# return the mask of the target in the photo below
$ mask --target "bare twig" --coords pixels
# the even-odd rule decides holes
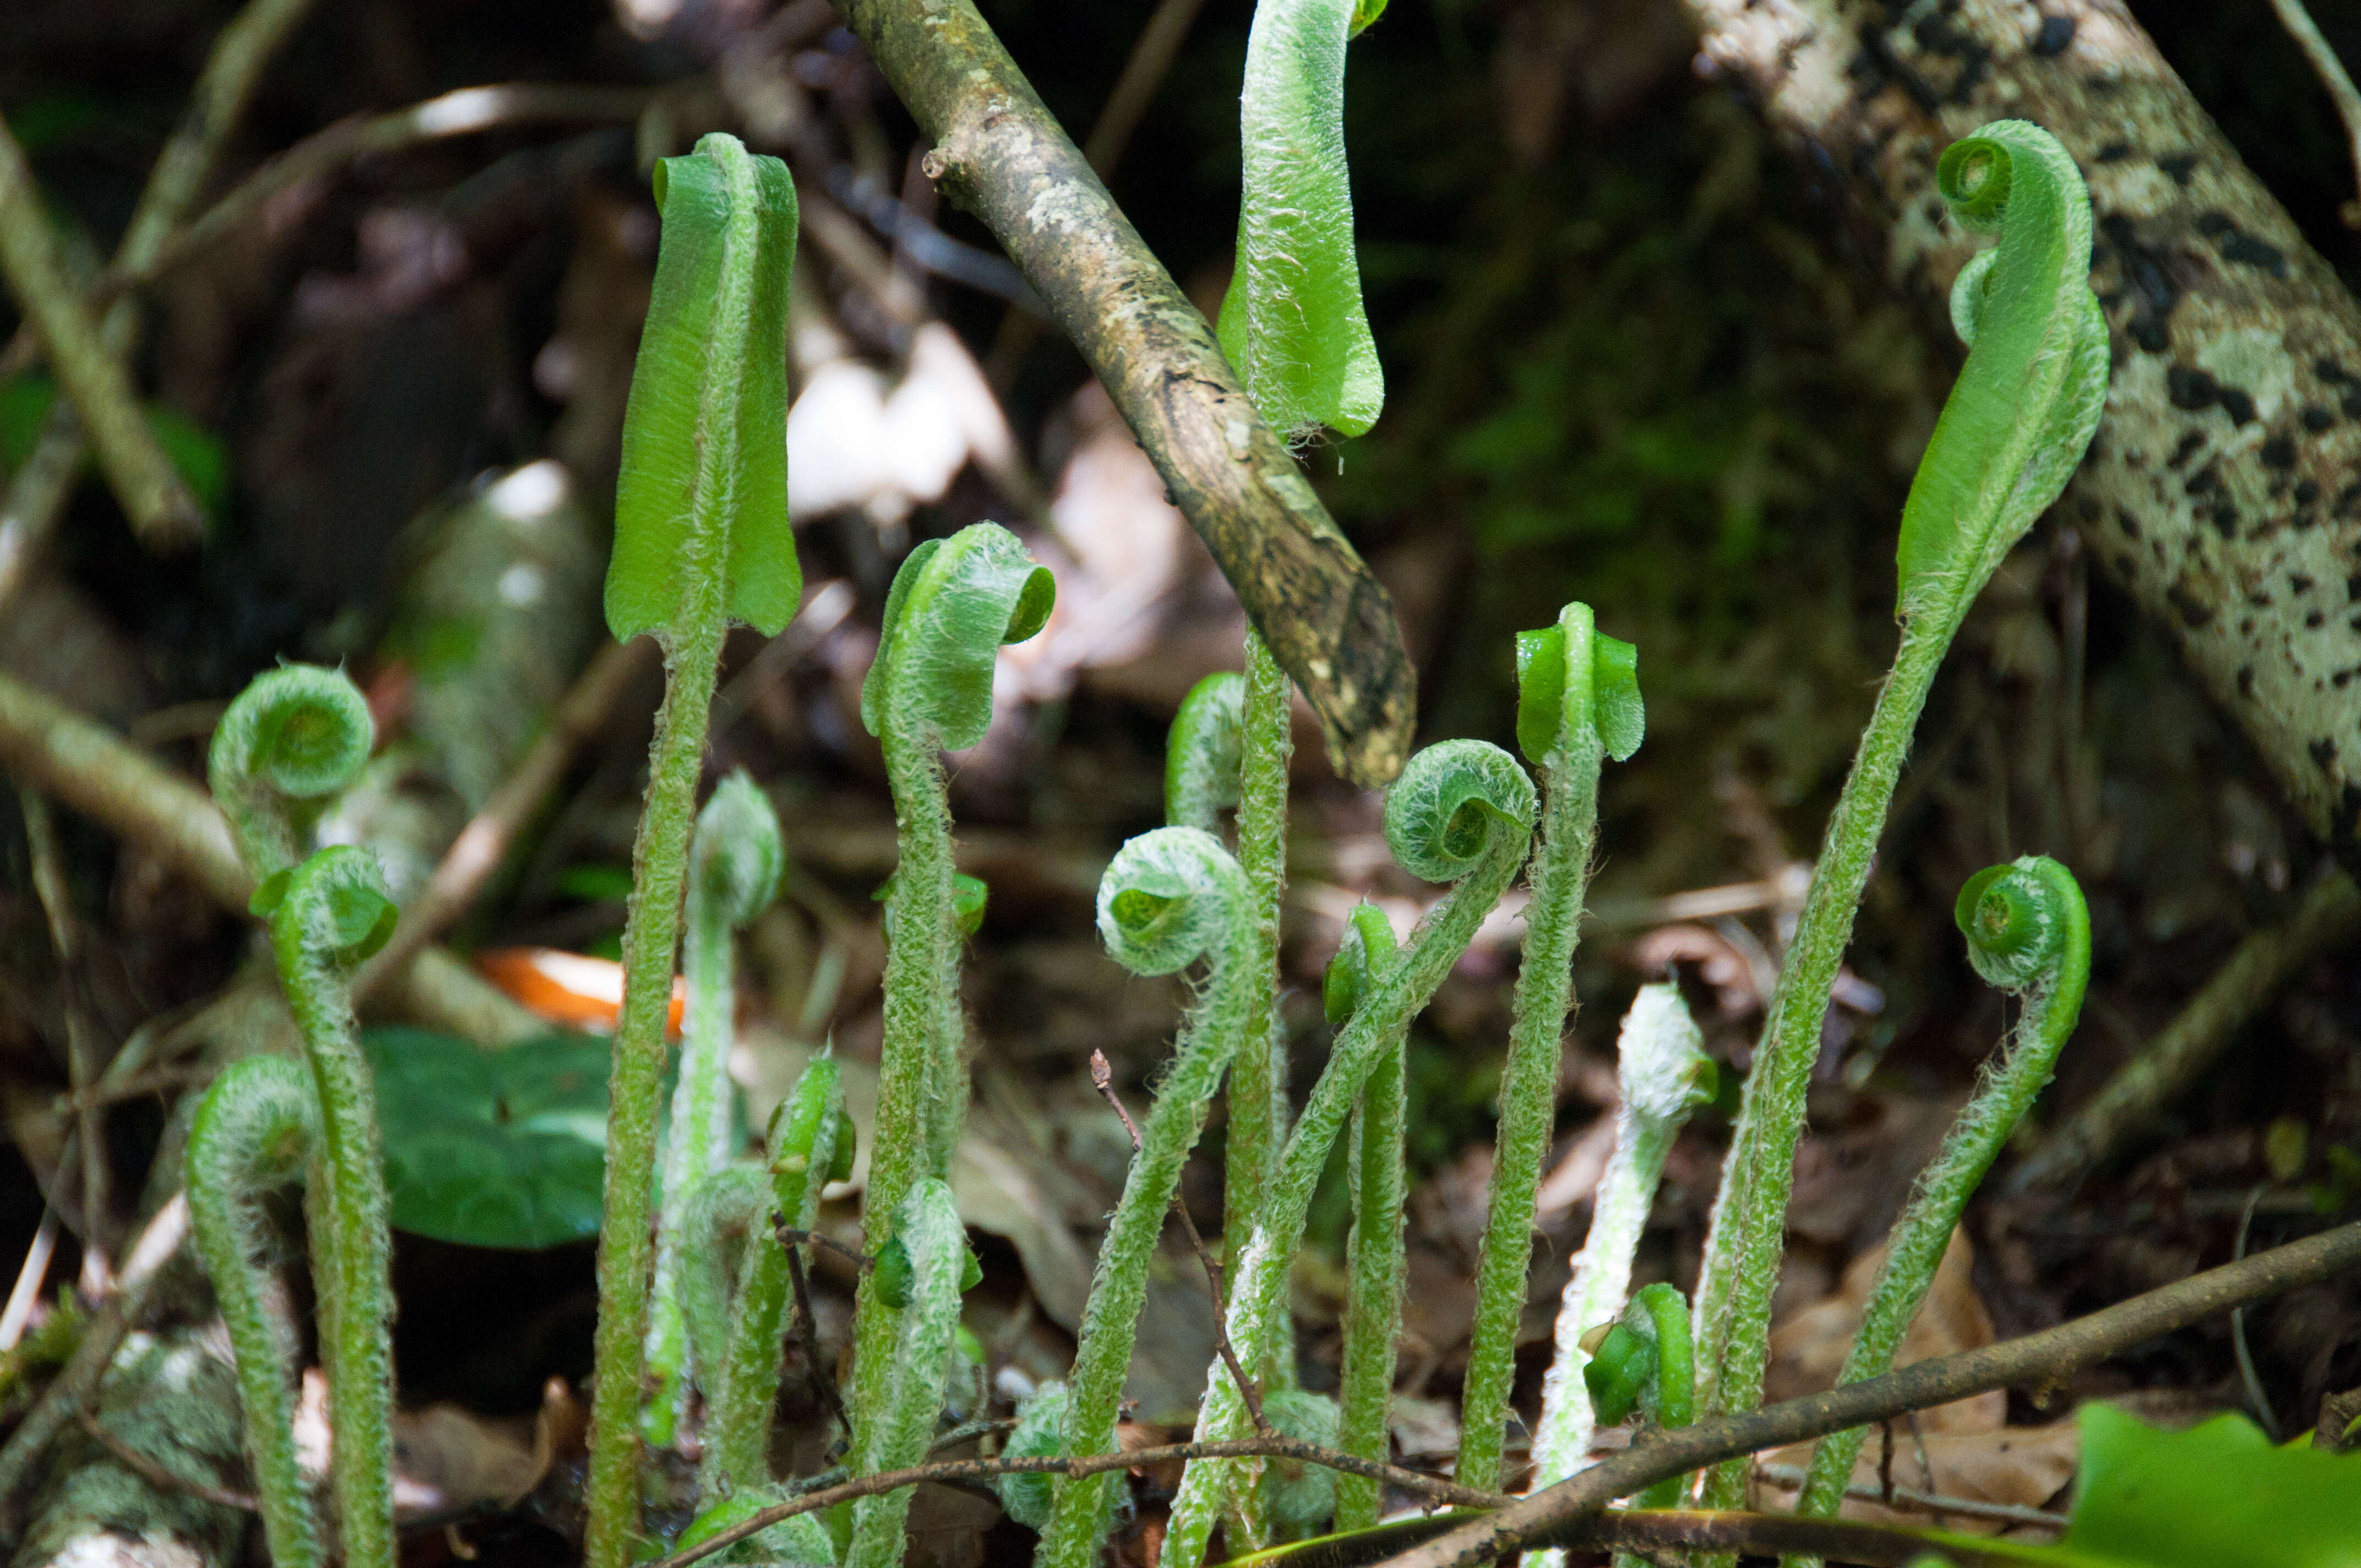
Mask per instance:
[[[361,1003],[467,911],[502,861],[508,850],[565,773],[578,751],[606,719],[634,676],[649,663],[654,644],[638,638],[626,644],[608,643],[596,653],[552,713],[541,734],[449,847],[430,878],[402,914],[392,938],[356,973],[353,982],[354,1000]]]
[[[1246,1376],[1227,1335],[1224,1322],[1227,1294],[1223,1269],[1204,1243],[1180,1194],[1176,1190],[1171,1205],[1209,1281],[1213,1306],[1216,1348],[1244,1398],[1257,1434],[1268,1437],[1274,1431],[1265,1414],[1258,1385]],[[1142,1136],[1114,1085],[1111,1068],[1102,1050],[1094,1048],[1088,1066],[1093,1087],[1114,1110],[1132,1139],[1136,1156],[1142,1148]]]
[[[2273,7],[2285,29],[2300,47],[2330,97],[2345,128],[2357,179],[2361,181],[2361,93],[2301,0],[2272,0]],[[2361,227],[2361,200],[2349,199],[2340,206],[2340,218],[2349,227]]]
[[[2361,935],[2361,893],[2346,872],[2336,871],[2312,889],[2296,914],[2285,922],[2253,931],[2141,1053],[2120,1069],[2099,1093],[2042,1139],[2036,1151],[2012,1172],[2004,1189],[2011,1193],[2070,1188],[2153,1127],[2158,1113],[2191,1088],[2229,1045],[2236,1033],[2304,964]]]
[[[46,1277],[54,1251],[59,1222],[54,1208],[44,1206],[42,1216],[0,1318],[0,1354],[14,1349],[21,1339]]]
[[[88,1107],[103,1107],[178,1088],[207,1084],[218,1073],[218,1068],[208,1065],[164,1066],[115,1077],[110,1071],[87,1090],[58,1095],[47,1108],[47,1114],[54,1118],[79,1118]]]
[[[508,83],[464,88],[383,115],[344,121],[313,135],[270,160],[138,262],[117,261],[95,280],[92,294],[102,299],[150,283],[247,224],[275,197],[306,181],[324,177],[360,159],[463,135],[538,124],[630,120],[644,112],[654,94],[648,90],[535,83]]]
[[[156,763],[107,729],[10,676],[0,673],[0,768],[23,784],[48,791],[65,806],[137,842],[192,880],[225,908],[245,915],[254,884],[233,847],[226,825],[208,795]],[[417,954],[389,998],[417,1021],[456,1035],[493,1042],[507,1042],[540,1032],[539,1022],[442,948],[430,947]]]
[[[115,268],[138,268],[149,261],[194,202],[242,115],[265,67],[308,10],[313,0],[253,0],[218,35],[183,117],[159,157],[117,249]],[[14,477],[0,507],[0,604],[9,599],[66,503],[83,449],[81,424],[62,402],[53,409],[31,454]],[[138,312],[126,303],[107,311],[98,329],[107,353],[119,360],[129,353],[138,334]],[[31,358],[39,335],[21,328],[4,357],[11,372]],[[99,296],[85,296],[85,305],[95,306]]]
[[[2048,1380],[2141,1343],[2248,1303],[2361,1266],[2361,1223],[2355,1223],[2182,1280],[2052,1329],[1996,1344],[1910,1365],[1892,1373],[1750,1412],[1718,1417],[1648,1435],[1620,1454],[1392,1560],[1399,1568],[1470,1568],[1532,1547],[1571,1543],[1568,1532],[1618,1497],[1634,1495],[1658,1481],[1724,1461],[2027,1382]]]
[[[126,1334],[139,1318],[157,1276],[187,1237],[189,1221],[185,1195],[176,1195],[158,1210],[134,1245],[113,1290],[94,1310],[71,1357],[0,1450],[0,1537],[15,1534],[15,1494],[66,1422],[87,1409]]]
[[[29,323],[46,344],[57,380],[87,430],[102,469],[138,537],[153,549],[192,544],[202,533],[203,519],[198,503],[155,441],[127,372],[104,342],[63,268],[29,167],[13,135],[0,122],[0,269]]]
[[[692,1547],[651,1563],[647,1568],[683,1568],[796,1515],[832,1508],[842,1503],[920,1484],[989,1480],[1011,1474],[1066,1475],[1077,1478],[1112,1471],[1209,1458],[1281,1458],[1376,1478],[1436,1503],[1459,1507],[1497,1508],[1510,1500],[1501,1495],[1470,1488],[1402,1468],[1359,1458],[1313,1443],[1282,1437],[1259,1437],[1229,1442],[1172,1444],[1109,1454],[1077,1456],[1017,1456],[948,1461],[855,1478],[761,1510]]]
[[[794,1247],[802,1245],[815,1245],[841,1257],[863,1273],[872,1272],[877,1265],[872,1256],[835,1238],[819,1232],[804,1230],[781,1223],[774,1226],[774,1234],[783,1246],[788,1248],[792,1257]]]
[[[2280,1427],[2252,1356],[2246,1332],[2246,1309],[2240,1306],[2230,1313],[2231,1336],[2235,1363],[2253,1410],[2265,1434],[2275,1443],[2279,1440]],[[2234,1245],[2234,1260],[2245,1258],[2257,1206],[2268,1190],[2268,1182],[2255,1186],[2241,1211]]]
[[[821,1365],[820,1342],[807,1275],[799,1250],[783,1240],[792,1285],[795,1316],[794,1332],[803,1350],[807,1381],[816,1401],[828,1411],[848,1440],[851,1435],[851,1424],[834,1379]]]
[[[179,1475],[123,1440],[85,1409],[77,1416],[82,1430],[119,1462],[159,1489],[186,1493],[219,1506],[251,1513],[259,1513],[259,1505],[252,1496],[218,1487]]]
[[[932,144],[926,170],[986,222],[1107,389],[1183,512],[1208,545],[1256,625],[1320,718],[1332,762],[1350,780],[1371,786],[1391,781],[1408,756],[1414,719],[1414,680],[1388,596],[1335,527],[1280,438],[1263,421],[1221,355],[1211,328],[1148,249],[969,0],[845,0],[840,8]]]
[[[1889,1475],[1881,1486],[1848,1485],[1845,1496],[1886,1506],[1919,1509],[1939,1515],[1947,1514],[2005,1524],[2063,1530],[2069,1522],[2065,1516],[2037,1508],[1947,1496],[1891,1484]],[[1807,1475],[1805,1467],[1758,1461],[1754,1471],[1766,1481],[1787,1489],[1800,1489]]]
[[[107,1219],[109,1190],[101,1111],[88,1097],[99,1071],[94,1026],[83,1000],[78,920],[73,912],[64,861],[47,795],[34,788],[16,792],[27,834],[34,887],[45,914],[56,963],[67,1038],[70,1083],[77,1106],[74,1144],[78,1145],[82,1239],[87,1246],[102,1249],[109,1244]]]

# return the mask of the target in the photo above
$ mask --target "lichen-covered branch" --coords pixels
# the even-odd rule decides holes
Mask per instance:
[[[1347,778],[1370,786],[1390,781],[1409,756],[1415,706],[1414,680],[1388,597],[1331,520],[1283,443],[1257,413],[1219,350],[1212,328],[1175,285],[969,0],[839,0],[848,20],[934,145],[926,170],[988,224],[1112,395],[1179,506],[1203,539],[1261,633],[1320,718],[1332,761]]]
[[[2207,691],[2238,721],[2308,822],[2350,866],[2361,861],[2361,306],[2219,132],[2119,0],[2059,0],[2037,8],[2008,0],[1965,0],[1923,16],[1864,0],[1683,0],[1702,32],[1702,60],[1745,85],[1817,171],[1844,191],[1865,245],[1938,332],[1947,291],[1975,242],[1934,200],[1935,159],[1951,139],[1994,116],[2031,118],[2059,137],[2086,176],[2098,223],[2092,279],[2108,320],[2115,367],[2104,420],[2059,512],[2092,545],[2103,567],[2174,639]]]

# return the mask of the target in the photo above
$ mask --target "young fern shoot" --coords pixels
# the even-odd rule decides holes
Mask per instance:
[[[374,746],[374,726],[362,695],[342,673],[292,664],[258,676],[227,709],[209,748],[208,778],[258,884],[250,909],[266,921],[283,991],[302,1038],[318,1135],[316,1168],[309,1186],[313,1275],[320,1306],[322,1358],[329,1384],[335,1482],[345,1560],[357,1568],[390,1568],[394,1556],[390,1495],[390,1388],[388,1209],[370,1073],[357,1044],[348,992],[348,970],[387,941],[397,917],[374,856],[354,847],[329,847],[296,863],[318,806],[357,773]],[[203,1178],[214,1193],[206,1262],[238,1272],[250,1234],[226,1185],[262,1153],[245,1138],[286,1124],[281,1088],[243,1115],[226,1100],[218,1106],[220,1145],[207,1150]],[[270,1337],[242,1331],[234,1342],[243,1386],[264,1402],[284,1376]],[[303,1550],[275,1443],[253,1447],[259,1486],[278,1490],[276,1527],[297,1553]],[[263,1287],[247,1267],[241,1278],[215,1279],[228,1299]]]
[[[1135,974],[1170,974],[1205,959],[1207,974],[1141,1133],[1141,1142],[1102,1246],[1066,1393],[1062,1452],[1070,1455],[1114,1453],[1115,1427],[1153,1256],[1186,1161],[1203,1126],[1207,1106],[1246,1032],[1249,994],[1258,953],[1249,887],[1236,862],[1211,835],[1196,828],[1172,826],[1135,838],[1120,850],[1102,881],[1098,901],[1098,927],[1112,956]],[[1036,1557],[1037,1568],[1089,1568],[1098,1561],[1120,1474],[1056,1481],[1053,1507]]]
[[[796,193],[785,165],[714,133],[687,156],[659,161],[653,185],[663,222],[656,278],[627,406],[605,611],[617,641],[653,633],[666,654],[666,691],[655,727],[623,942],[625,996],[613,1043],[607,1167],[600,1241],[586,1558],[588,1568],[623,1568],[638,1535],[641,1400],[651,1270],[651,1202],[671,981],[708,719],[724,634],[732,619],[775,635],[796,610],[801,584],[785,499],[785,310],[796,225]]]
[[[769,1483],[767,1453],[791,1296],[791,1266],[787,1251],[769,1224],[757,1224],[745,1245],[738,1291],[730,1305],[718,1360],[698,1362],[698,1374],[708,1402],[700,1482],[705,1503]],[[774,1114],[767,1139],[770,1211],[785,1229],[808,1233],[814,1226],[823,1187],[850,1177],[855,1150],[855,1131],[844,1110],[840,1069],[830,1056],[813,1058]]]
[[[928,1174],[911,1186],[895,1215],[890,1248],[900,1248],[899,1281],[882,1292],[901,1298],[897,1305],[878,1299],[879,1308],[893,1312],[894,1340],[882,1380],[881,1419],[856,1431],[859,1474],[906,1469],[922,1462],[933,1440],[944,1397],[948,1364],[960,1319],[961,1299],[972,1263],[948,1182]],[[851,1538],[843,1568],[899,1568],[906,1552],[904,1529],[912,1494],[903,1489],[860,1499],[854,1504]],[[883,1257],[867,1280],[888,1272]]]
[[[266,916],[283,989],[302,1036],[319,1113],[321,1187],[310,1193],[313,1282],[320,1304],[322,1363],[327,1377],[334,1482],[344,1560],[349,1568],[392,1568],[396,1559],[392,1515],[390,1211],[372,1076],[358,1040],[349,996],[349,971],[389,939],[397,917],[374,854],[352,846],[332,846],[266,882],[256,894],[256,912]]]
[[[1916,723],[1945,652],[1974,598],[2009,550],[2058,494],[2085,452],[2105,398],[2109,349],[2104,320],[2089,285],[2092,213],[2076,165],[2050,134],[2025,121],[1996,121],[1951,145],[1938,162],[1937,186],[1963,224],[2001,235],[1997,247],[1964,269],[1953,291],[1953,320],[1971,350],[1922,459],[1904,512],[1898,562],[1901,642],[1830,822],[1749,1078],[1710,1225],[1696,1309],[1701,1404],[1708,1413],[1751,1409],[1759,1401],[1794,1159],[1828,1003]],[[1709,1507],[1733,1507],[1743,1494],[1746,1464],[1736,1460],[1716,1469],[1704,1495]]]
[[[1387,794],[1385,832],[1398,861],[1416,877],[1457,884],[1424,920],[1398,961],[1374,985],[1332,1047],[1331,1057],[1286,1145],[1241,1266],[1231,1283],[1225,1331],[1243,1365],[1262,1365],[1285,1330],[1287,1275],[1326,1159],[1386,1048],[1426,1003],[1520,869],[1528,851],[1537,805],[1533,785],[1511,756],[1484,741],[1447,740],[1417,753]],[[1162,1560],[1171,1568],[1199,1568],[1211,1534],[1244,1467],[1235,1461],[1197,1460],[1186,1466]],[[1196,1428],[1198,1441],[1239,1438],[1249,1429],[1244,1393],[1218,1361],[1211,1370]]]
[[[1383,401],[1383,378],[1360,292],[1342,116],[1346,43],[1383,8],[1353,0],[1258,0],[1250,30],[1241,105],[1243,182],[1235,268],[1216,329],[1222,348],[1260,411],[1277,431],[1291,440],[1308,439],[1324,425],[1354,437],[1373,426]]]
[[[299,1065],[280,1058],[257,1056],[235,1062],[223,1071],[199,1105],[186,1145],[184,1173],[192,1233],[214,1289],[230,1338],[239,1383],[246,1443],[270,1559],[276,1568],[318,1568],[323,1553],[309,1484],[299,1464],[292,1429],[296,1375],[294,1333],[272,1308],[272,1270],[262,1256],[267,1245],[259,1200],[273,1188],[300,1179],[318,1153],[319,1126],[313,1089]]]
[[[1461,1485],[1496,1489],[1515,1372],[1515,1335],[1525,1305],[1537,1191],[1553,1125],[1563,1033],[1572,1003],[1572,967],[1596,835],[1598,787],[1604,757],[1627,760],[1642,743],[1645,718],[1636,674],[1636,648],[1597,631],[1589,606],[1565,605],[1554,626],[1518,635],[1519,746],[1546,779],[1541,839],[1534,861],[1508,1054],[1503,1069],[1488,1213],[1477,1271],[1477,1302],[1463,1398],[1462,1437],[1455,1475]]]
[[[1389,1459],[1391,1404],[1405,1267],[1402,1213],[1406,1192],[1402,1153],[1407,1117],[1406,1039],[1403,1030],[1380,1047],[1350,1124],[1347,1162],[1353,1220],[1348,1244],[1348,1287],[1344,1323],[1337,1445],[1344,1453],[1383,1463]],[[1323,975],[1323,1008],[1332,1027],[1342,1028],[1400,957],[1392,927],[1382,910],[1365,902],[1350,911],[1342,945]],[[1382,1485],[1370,1477],[1339,1474],[1334,1482],[1335,1528],[1340,1531],[1373,1528],[1382,1513]]]
[[[1619,1088],[1615,1146],[1597,1189],[1587,1236],[1574,1260],[1556,1321],[1554,1354],[1544,1384],[1541,1419],[1532,1442],[1532,1490],[1564,1480],[1584,1465],[1598,1420],[1584,1375],[1593,1358],[1584,1344],[1597,1325],[1614,1320],[1629,1288],[1632,1262],[1650,1213],[1664,1162],[1681,1125],[1715,1092],[1717,1072],[1676,984],[1659,982],[1642,987],[1621,1025],[1619,1045]],[[1553,1552],[1543,1561],[1544,1568],[1558,1568],[1564,1553]],[[1686,1348],[1691,1337],[1684,1321],[1678,1342]]]
[[[1590,1355],[1582,1371],[1585,1391],[1600,1421],[1618,1425],[1638,1409],[1663,1431],[1686,1426],[1695,1420],[1695,1371],[1689,1303],[1673,1285],[1656,1282],[1635,1292],[1619,1320],[1595,1327],[1579,1343]],[[1675,1508],[1686,1482],[1674,1476],[1651,1486],[1640,1496],[1637,1506],[1646,1508]],[[1620,1552],[1612,1558],[1612,1568],[1649,1568],[1648,1560]]]
[[[885,901],[884,1020],[877,1112],[863,1211],[872,1252],[883,1250],[907,1196],[921,1179],[946,1177],[964,1112],[968,1083],[958,991],[962,924],[954,871],[950,806],[939,754],[976,745],[989,728],[997,649],[1038,634],[1055,603],[1055,581],[1005,529],[985,521],[917,545],[904,561],[888,592],[879,647],[862,690],[862,723],[881,742],[896,809],[898,861]],[[897,1321],[878,1296],[874,1273],[864,1276],[856,1294],[852,1412],[857,1454],[872,1452],[871,1431],[891,1420]]]
[[[1901,1340],[1919,1310],[1967,1202],[2054,1071],[2057,1058],[2076,1025],[2088,984],[2091,925],[2078,883],[2065,867],[2048,857],[2029,856],[1980,872],[1964,884],[1955,910],[1973,966],[1987,982],[2020,997],[2023,1010],[2015,1038],[1996,1063],[1988,1063],[1973,1096],[1958,1117],[1894,1226],[1839,1383],[1854,1383],[1890,1371]],[[1815,1449],[1796,1510],[1806,1517],[1834,1517],[1867,1431],[1854,1428],[1822,1439]],[[1818,1568],[1817,1558],[1793,1557],[1789,1568]]]
[[[688,1343],[680,1289],[684,1255],[683,1213],[691,1186],[722,1167],[734,1151],[735,1093],[726,1068],[735,1032],[734,931],[750,923],[773,899],[785,860],[777,816],[767,798],[741,770],[722,780],[698,817],[687,879],[685,963],[686,988],[681,1061],[672,1105],[670,1137],[664,1176],[646,1365],[656,1384],[644,1418],[647,1440],[659,1446],[670,1446],[685,1411],[689,1387]]]
[[[1225,1278],[1234,1276],[1285,1124],[1285,1036],[1276,1014],[1279,922],[1283,900],[1291,684],[1251,630],[1246,640],[1247,673],[1218,672],[1202,678],[1184,699],[1170,730],[1166,762],[1167,823],[1218,833],[1220,811],[1236,807],[1238,859],[1253,897],[1239,917],[1251,923],[1257,946],[1249,983],[1246,1037],[1266,1042],[1262,1049],[1235,1052],[1231,1063],[1224,1177]],[[1257,1372],[1266,1380],[1279,1369],[1275,1364]]]

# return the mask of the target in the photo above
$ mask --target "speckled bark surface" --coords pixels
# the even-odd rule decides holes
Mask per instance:
[[[1183,512],[1209,547],[1264,637],[1320,717],[1331,760],[1346,777],[1368,785],[1389,782],[1409,756],[1416,685],[1388,596],[1334,524],[1294,459],[1253,407],[1220,353],[1213,330],[1151,253],[968,0],[840,0],[840,9],[933,144],[926,172],[988,224],[1110,392]]]
[[[2177,639],[2191,669],[2257,746],[2292,802],[2349,866],[2361,862],[2361,308],[2214,126],[2118,0],[1947,0],[1905,7],[1836,0],[1683,0],[1704,37],[1700,65],[1751,89],[1810,170],[1840,190],[1890,280],[1926,305],[1930,324],[1975,242],[1948,214],[1933,189],[1934,161],[1948,142],[1990,118],[2032,118],[2059,137],[2088,179],[2098,223],[2092,281],[2110,322],[2114,369],[2107,410],[2088,459],[2058,507],[2115,581]]]

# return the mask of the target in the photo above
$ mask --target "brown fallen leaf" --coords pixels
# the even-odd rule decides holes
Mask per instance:
[[[1772,1330],[1764,1393],[1766,1403],[1822,1392],[1833,1386],[1850,1348],[1885,1249],[1879,1246],[1858,1256],[1847,1269],[1834,1295],[1785,1319]],[[1973,1249],[1964,1234],[1955,1230],[1922,1308],[1901,1343],[1896,1365],[1987,1345],[1995,1338],[1993,1322],[1971,1282]],[[1995,1390],[1921,1413],[1921,1432],[1990,1432],[2004,1425],[2006,1393]]]
[[[2079,1460],[2079,1431],[2071,1419],[2043,1427],[2008,1427],[1979,1431],[1927,1431],[1922,1429],[1924,1454],[1903,1420],[1892,1422],[1891,1479],[1894,1486],[1961,1500],[2042,1508],[2071,1479]],[[1928,1510],[1849,1497],[1840,1510],[1844,1518],[1872,1522],[1925,1526],[1930,1522]],[[1855,1486],[1880,1487],[1884,1449],[1880,1435],[1873,1431],[1855,1464],[1852,1481]],[[1942,1519],[1944,1529],[1991,1535],[2008,1528],[2004,1522],[1952,1514]],[[1797,1489],[1763,1480],[1757,1500],[1780,1510],[1792,1507]],[[1769,1464],[1801,1468],[1809,1464],[1813,1444],[1804,1442],[1767,1455]]]

